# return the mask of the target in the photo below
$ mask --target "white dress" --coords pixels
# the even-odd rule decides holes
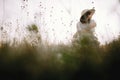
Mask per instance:
[[[90,32],[94,32],[95,31],[96,23],[94,20],[91,20],[90,23],[83,24],[79,21],[77,24],[77,32],[85,32],[83,31]]]
[[[97,23],[93,20],[90,20],[90,23],[88,23],[82,24],[80,21],[78,22],[76,28],[77,26],[77,31],[73,37],[75,39],[82,39],[84,37],[82,36],[87,36],[92,39],[96,37],[94,35],[96,24]]]

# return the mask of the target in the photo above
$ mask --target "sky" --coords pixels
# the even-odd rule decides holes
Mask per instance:
[[[95,34],[100,42],[103,44],[107,42],[109,42],[114,39],[119,35],[120,29],[120,22],[119,24],[120,18],[120,5],[119,0],[0,0],[0,25],[1,25],[3,30],[2,30],[0,35],[1,39],[6,40],[10,40],[12,41],[15,37],[18,41],[22,41],[23,37],[25,37],[28,33],[26,30],[27,25],[36,24],[39,28],[40,33],[42,34],[42,38],[44,41],[46,40],[51,43],[69,43],[71,40],[76,31],[76,25],[81,15],[81,11],[85,9],[90,9],[94,7],[96,11],[93,17],[94,20],[96,21],[97,25],[95,29]]]

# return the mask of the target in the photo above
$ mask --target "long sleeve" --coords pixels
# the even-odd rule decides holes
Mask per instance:
[[[80,22],[78,22],[76,26],[77,30],[77,32],[81,31],[81,29]]]
[[[96,22],[93,20],[91,20],[89,26],[90,30],[91,29],[96,27]]]

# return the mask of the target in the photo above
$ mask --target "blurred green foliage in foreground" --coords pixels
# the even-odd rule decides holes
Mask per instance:
[[[119,74],[120,70],[120,38],[117,39],[108,44],[101,46],[99,44],[96,40],[92,41],[88,38],[86,38],[86,37],[79,41],[76,41],[77,45],[76,44],[68,45],[61,44],[57,45],[51,45],[45,46],[35,47],[26,42],[17,46],[9,46],[9,43],[3,44],[1,44],[0,51],[0,80],[120,80]],[[34,28],[30,28],[30,30],[32,29]],[[35,30],[36,32],[36,27]]]

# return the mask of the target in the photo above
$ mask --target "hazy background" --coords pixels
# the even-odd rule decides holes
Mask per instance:
[[[28,33],[26,29],[26,28],[28,25],[35,24],[38,26],[39,26],[39,33],[43,34],[42,35],[42,39],[50,42],[51,43],[59,43],[57,42],[67,43],[71,41],[72,37],[76,31],[76,23],[78,22],[81,15],[81,11],[85,9],[89,9],[95,7],[96,11],[95,15],[92,17],[94,18],[97,24],[96,31],[95,35],[96,35],[101,43],[109,42],[110,41],[118,36],[120,31],[119,24],[120,26],[120,4],[119,0],[0,0],[0,22],[1,28],[0,33],[1,40],[6,41],[6,40],[9,41],[10,40],[12,42],[14,38],[18,40],[18,42],[21,42],[24,36],[25,38]]]
[[[89,0],[0,0],[0,80],[120,80],[120,75],[118,74],[120,71],[120,36],[118,37],[120,30],[119,26],[120,16],[120,0],[93,0],[95,1]],[[95,35],[98,37],[99,41],[103,44],[106,42],[112,41],[110,43],[103,45],[99,45],[99,42],[95,38],[95,36],[92,36],[92,40],[90,36],[86,36],[81,39],[73,40],[71,44],[66,45],[62,43],[70,43],[73,35],[76,31],[76,23],[78,22],[81,15],[81,11],[87,8],[92,8],[95,7],[96,11],[95,15],[93,17],[97,24]],[[59,44],[57,46],[57,43],[61,43]]]

